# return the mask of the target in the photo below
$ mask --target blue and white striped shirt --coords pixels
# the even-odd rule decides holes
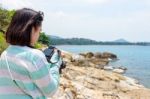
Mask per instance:
[[[25,46],[13,45],[9,45],[9,47],[1,54],[0,61],[0,99],[45,99],[48,97],[52,96],[56,91],[59,85],[59,77],[60,79],[59,71],[60,65],[62,61],[61,58],[58,63],[54,64],[48,63],[45,56],[43,52],[37,49],[35,49]],[[8,68],[7,64],[6,59],[8,60],[9,68]],[[59,56],[56,54],[52,56],[55,57]],[[5,59],[5,55],[6,53],[6,57]],[[15,82],[13,80],[14,78]],[[11,76],[12,74],[12,78]]]

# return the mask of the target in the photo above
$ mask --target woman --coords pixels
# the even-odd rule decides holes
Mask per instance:
[[[39,34],[41,30],[43,18],[43,14],[42,12],[38,12],[31,9],[26,8],[22,8],[24,9],[17,10],[13,16],[10,24],[7,30],[5,35],[7,43],[9,43],[9,45],[7,49],[1,54],[0,61],[0,99],[45,99],[48,97],[53,95],[56,91],[59,85],[59,76],[60,78],[59,71],[60,65],[62,61],[58,56],[57,51],[56,50],[54,56],[53,54],[53,59],[58,59],[58,63],[52,64],[48,63],[45,56],[42,51],[39,50],[34,48],[34,45],[37,41],[39,37]]]

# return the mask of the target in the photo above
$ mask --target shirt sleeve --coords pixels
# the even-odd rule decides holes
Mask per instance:
[[[56,91],[58,89],[60,77],[59,70],[61,61],[63,60],[59,59],[58,63],[53,64],[49,63],[48,62],[46,59],[45,55],[44,55],[43,53],[44,52],[40,52],[41,54],[40,55],[37,55],[34,57],[33,62],[32,62],[36,69],[34,70],[36,71],[31,72],[30,75],[33,81],[37,86],[41,92],[42,92],[44,96],[49,97],[53,95]],[[43,55],[41,55],[42,53],[43,54]],[[53,54],[56,55],[58,54]],[[56,57],[58,56],[53,56]]]

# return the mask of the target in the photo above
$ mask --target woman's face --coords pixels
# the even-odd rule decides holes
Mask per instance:
[[[31,38],[31,45],[34,46],[34,45],[38,40],[41,30],[42,27],[40,26],[36,27],[38,28],[33,27],[32,29]]]

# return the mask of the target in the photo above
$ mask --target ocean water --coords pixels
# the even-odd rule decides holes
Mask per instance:
[[[115,66],[123,66],[128,68],[126,69],[128,69],[124,75],[137,79],[140,83],[144,85],[145,87],[150,88],[150,46],[141,46],[125,45],[60,45],[55,47],[75,53],[87,52],[91,51],[92,52],[111,52],[117,55],[119,59],[118,61],[111,63],[110,64],[110,65]]]

